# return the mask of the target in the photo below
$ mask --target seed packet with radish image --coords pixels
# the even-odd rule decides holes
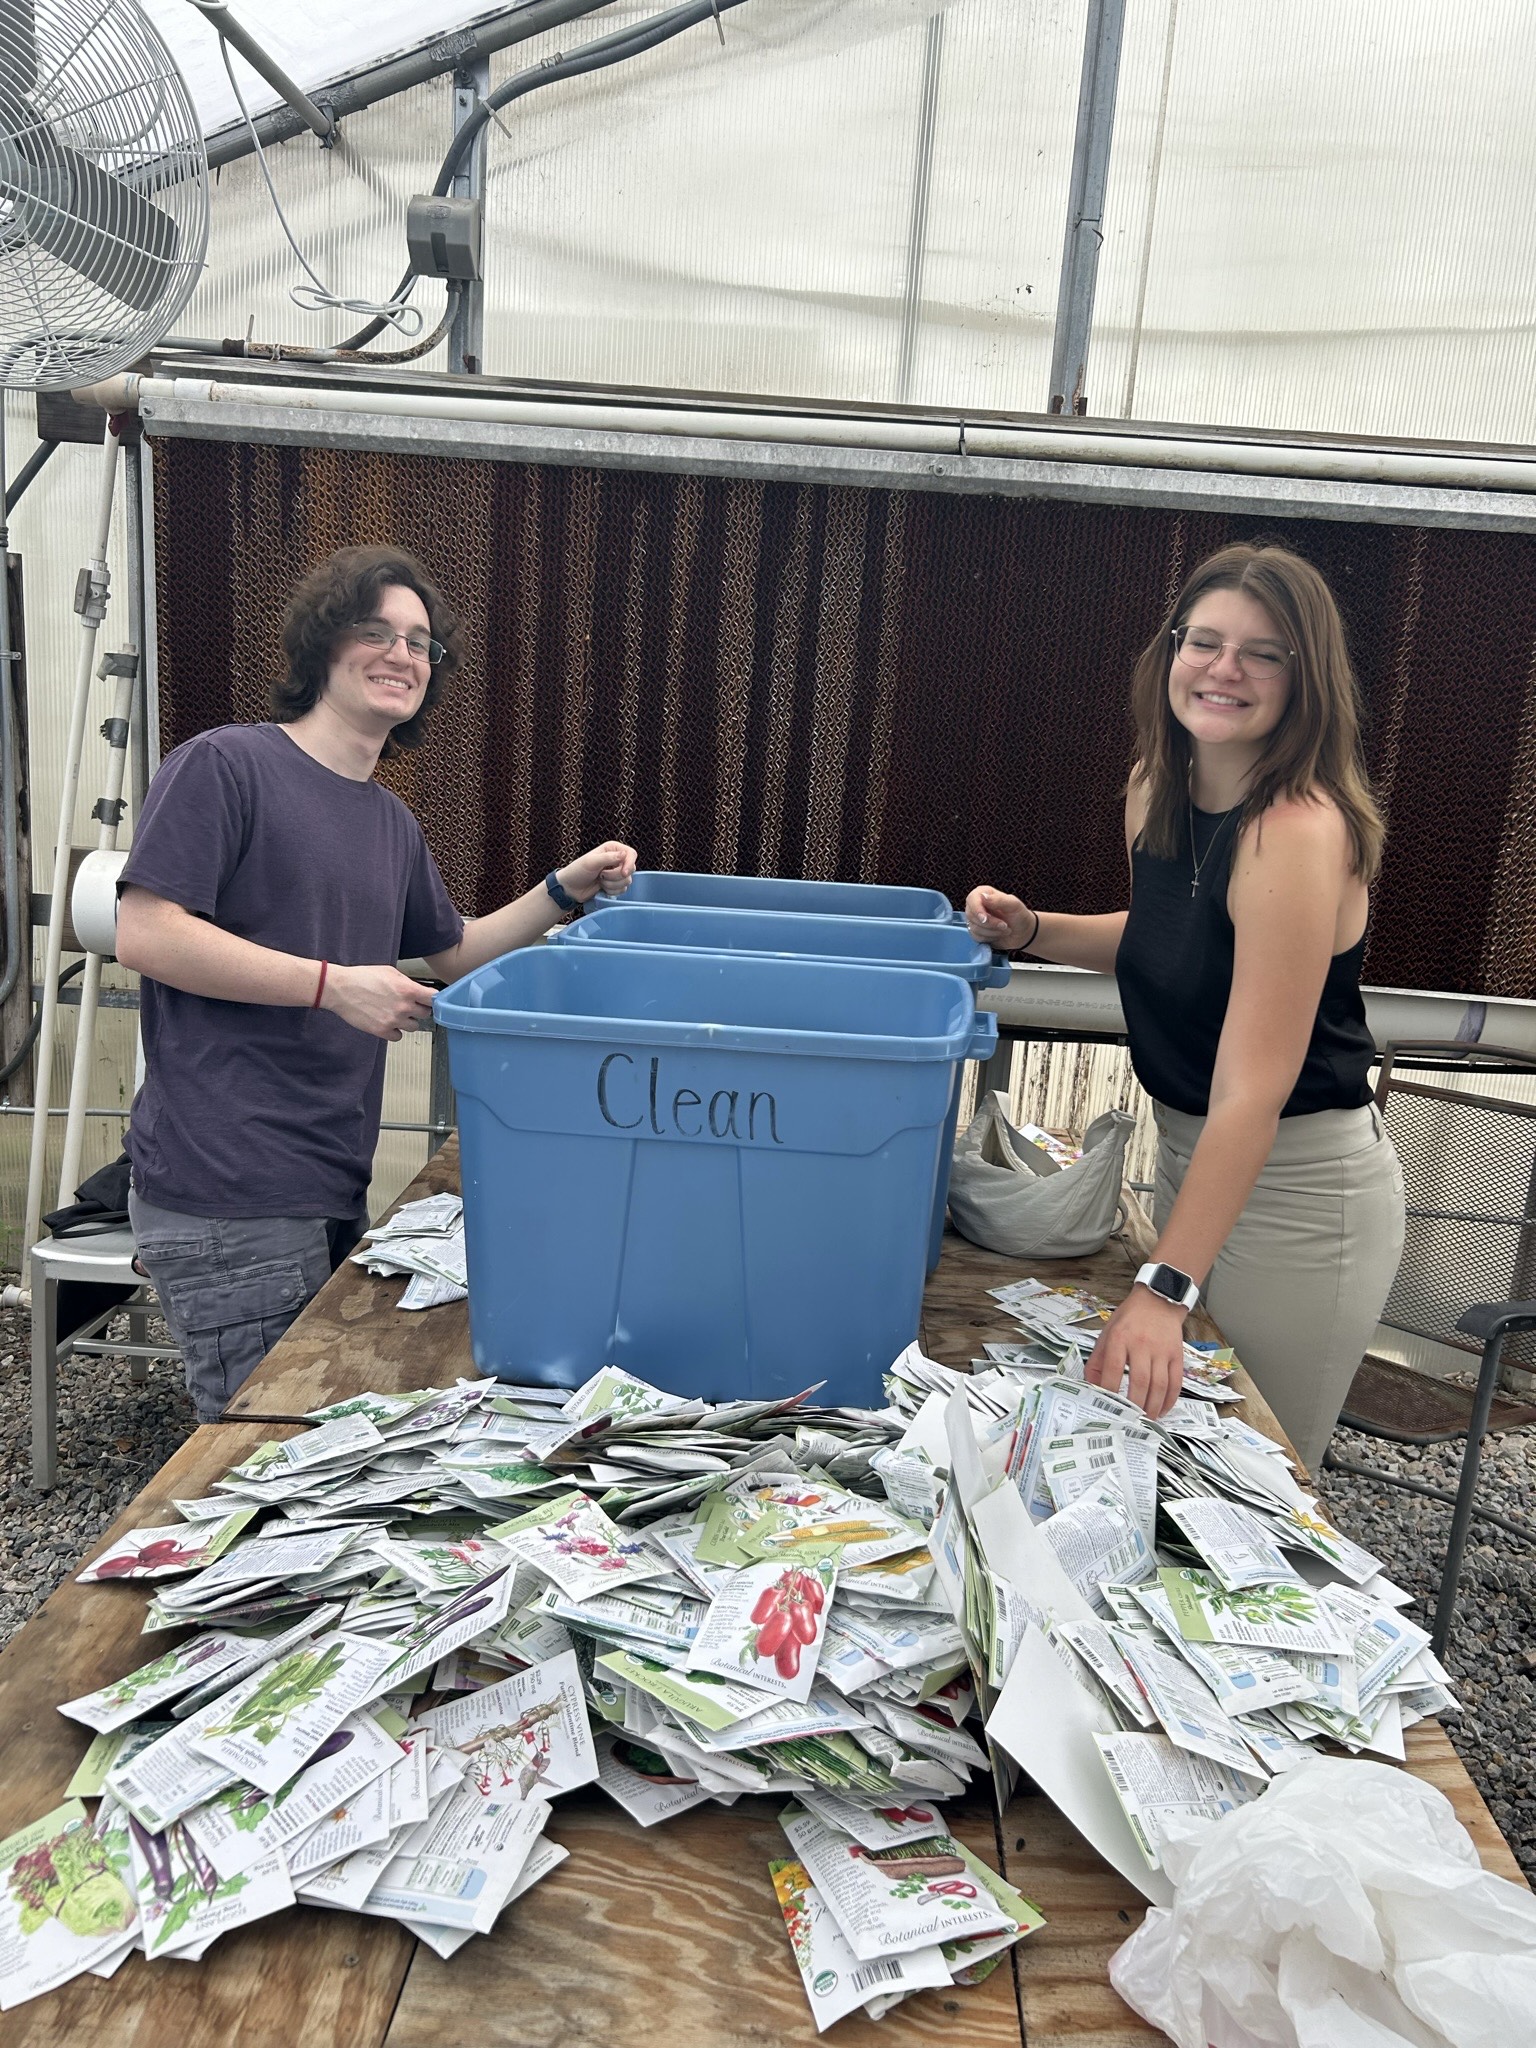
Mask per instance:
[[[802,1702],[809,1697],[822,1647],[837,1575],[831,1563],[781,1560],[745,1568],[725,1583],[711,1602],[689,1655],[687,1670],[722,1673],[784,1699]]]
[[[79,1584],[125,1578],[158,1578],[189,1572],[213,1563],[233,1541],[257,1511],[248,1506],[191,1524],[185,1522],[129,1531],[76,1577]]]

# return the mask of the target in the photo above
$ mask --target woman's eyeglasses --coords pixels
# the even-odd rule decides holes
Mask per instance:
[[[411,658],[436,666],[443,660],[447,650],[445,644],[418,629],[403,633],[397,632],[381,620],[369,619],[357,623],[349,629],[355,641],[383,653],[391,652],[397,640],[403,640]]]
[[[1209,667],[1228,646],[1235,648],[1239,670],[1248,679],[1254,681],[1275,680],[1284,674],[1294,657],[1294,651],[1268,643],[1256,642],[1234,643],[1225,640],[1212,629],[1184,626],[1172,629],[1171,635],[1175,650],[1187,665],[1199,668]]]

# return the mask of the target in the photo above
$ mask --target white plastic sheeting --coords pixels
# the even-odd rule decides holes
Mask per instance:
[[[1090,411],[1137,418],[1529,444],[1536,436],[1536,157],[1530,148],[1530,74],[1536,51],[1536,13],[1525,0],[1489,0],[1473,9],[1431,0],[1286,0],[1283,6],[1232,5],[1232,0],[1129,0],[1089,381]]]
[[[518,376],[970,409],[1044,406],[1087,0],[751,0],[724,16],[724,48],[708,21],[625,65],[537,92],[507,109],[488,136],[486,368]],[[1536,443],[1536,175],[1523,88],[1536,56],[1536,12],[1523,0],[1493,0],[1471,13],[1428,0],[1298,0],[1263,9],[1220,0],[1128,0],[1088,391],[1093,414],[1218,425]],[[404,268],[404,202],[431,184],[452,129],[450,84],[443,78],[346,121],[336,150],[303,136],[269,153],[277,185],[305,247],[336,290],[383,297]],[[218,176],[207,279],[182,322],[187,331],[330,344],[356,322],[301,313],[286,296],[298,276],[252,159]],[[453,5],[234,3],[276,56],[310,87],[486,13]],[[187,0],[151,0],[211,126],[233,113],[213,31]],[[661,11],[666,0],[622,0],[493,59],[494,81]],[[253,107],[273,93],[236,59]],[[440,287],[423,282],[418,296],[435,320]]]

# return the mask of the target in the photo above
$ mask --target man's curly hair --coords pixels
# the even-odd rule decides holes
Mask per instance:
[[[378,546],[353,546],[336,551],[303,578],[292,592],[280,635],[288,663],[288,677],[272,686],[272,708],[277,723],[291,723],[312,709],[322,694],[337,647],[352,627],[376,614],[384,590],[394,585],[414,591],[427,610],[430,632],[448,651],[431,673],[422,704],[410,719],[396,726],[382,749],[382,758],[419,746],[425,737],[426,717],[439,698],[444,680],[463,665],[463,636],[461,623],[416,557],[402,550]]]

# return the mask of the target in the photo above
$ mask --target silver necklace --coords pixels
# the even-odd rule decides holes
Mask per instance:
[[[1195,853],[1194,814],[1192,796],[1187,793],[1187,801],[1192,867],[1191,900],[1197,896],[1201,872],[1211,857],[1226,821],[1225,815],[1218,824],[1204,854],[1197,859]]]

